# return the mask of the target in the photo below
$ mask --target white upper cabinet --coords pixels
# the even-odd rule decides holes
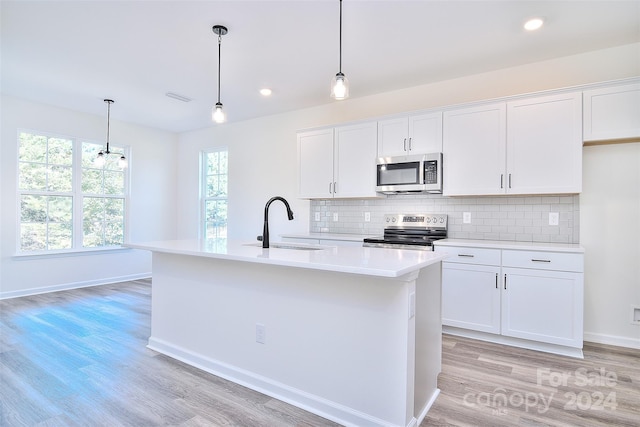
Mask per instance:
[[[361,124],[335,127],[334,158],[334,197],[348,198],[361,197],[378,197],[376,190],[376,180],[377,134],[376,121]]]
[[[397,118],[378,121],[378,156],[383,157],[404,155],[408,154],[407,148],[408,130],[408,117],[400,117],[402,118]]]
[[[298,149],[299,196],[302,198],[328,198],[333,197],[332,189],[333,183],[333,164],[334,160],[333,150],[334,130],[332,128],[298,133],[297,137]]]
[[[444,164],[443,195],[450,195],[551,194],[579,193],[581,189],[582,171],[582,156],[581,93],[571,93],[522,99],[448,111],[444,115],[444,137],[443,146]]]
[[[448,111],[444,113],[443,158],[443,192],[444,196],[459,195],[485,195],[504,194],[504,183],[506,135],[506,106],[503,102]]]
[[[313,199],[371,197],[377,197],[375,190],[375,163],[377,150],[376,139],[377,131],[376,122],[365,123],[298,133],[297,137],[298,141],[299,197]]]
[[[581,193],[582,186],[582,98],[580,93],[568,93],[507,102],[507,147],[506,194],[552,194]]]
[[[429,113],[382,120],[378,122],[378,157],[399,156],[413,154],[438,153],[442,151],[442,112]]]
[[[640,83],[621,85],[590,90],[584,92],[584,141],[590,141],[635,138],[640,137]]]

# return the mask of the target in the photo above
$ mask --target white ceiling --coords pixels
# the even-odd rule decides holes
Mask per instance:
[[[231,122],[334,102],[329,97],[329,82],[338,69],[339,0],[239,1],[132,1],[59,1],[1,0],[1,93],[93,114],[107,114],[103,98],[113,98],[112,118],[175,132],[181,132],[211,126],[211,108],[217,99],[217,38],[210,28],[217,23],[229,27],[229,33],[222,38],[221,100]],[[358,97],[533,62],[640,41],[640,0],[616,1],[529,1],[343,0],[343,71],[351,82],[351,97]],[[521,29],[525,18],[542,15],[547,22],[541,31],[527,34]],[[171,91],[193,99],[188,104],[164,96]],[[271,98],[263,98],[257,90],[266,86],[274,90]]]

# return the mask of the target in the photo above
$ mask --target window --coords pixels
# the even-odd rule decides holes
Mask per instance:
[[[21,131],[18,138],[19,147],[18,158],[18,192],[20,204],[19,227],[19,251],[26,253],[60,251],[84,248],[94,248],[118,246],[124,243],[125,229],[125,210],[127,193],[128,171],[117,167],[118,155],[110,155],[103,167],[95,167],[94,161],[103,144],[31,132]],[[110,147],[114,153],[126,154],[123,147]]]
[[[81,180],[82,198],[82,223],[83,235],[82,243],[83,247],[96,247],[122,245],[124,241],[125,203],[125,169],[120,168],[117,164],[120,156],[112,153],[123,154],[123,149],[116,147],[110,147],[112,154],[107,157],[105,165],[97,168],[94,163],[98,153],[102,148],[101,144],[82,142],[82,176]]]
[[[217,151],[203,153],[202,160],[202,198],[202,209],[204,221],[203,226],[205,238],[227,238],[228,178],[228,153],[226,149],[222,149]]]

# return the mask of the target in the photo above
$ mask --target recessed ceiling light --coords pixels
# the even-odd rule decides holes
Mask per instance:
[[[544,22],[542,18],[534,18],[527,20],[524,25],[524,28],[528,31],[533,31],[537,30],[543,26]]]
[[[272,90],[268,88],[262,88],[264,89],[260,89],[260,94],[264,96],[270,96],[272,94]]]

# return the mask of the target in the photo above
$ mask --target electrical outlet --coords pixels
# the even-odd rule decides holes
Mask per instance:
[[[266,342],[266,330],[265,325],[258,323],[256,325],[256,342],[258,343],[265,344]]]
[[[463,212],[463,223],[468,224],[472,223],[471,222],[471,213],[469,212]]]
[[[550,212],[549,215],[549,225],[555,226],[559,225],[559,213],[557,212]]]
[[[336,222],[338,221],[338,213],[336,212],[337,213],[333,213],[333,221]]]
[[[635,325],[640,325],[640,306],[631,306],[631,323]]]
[[[314,220],[316,221],[320,221],[320,212],[315,212],[314,216]]]
[[[371,219],[370,212],[365,212],[364,215],[364,221],[366,222],[370,222]]]

